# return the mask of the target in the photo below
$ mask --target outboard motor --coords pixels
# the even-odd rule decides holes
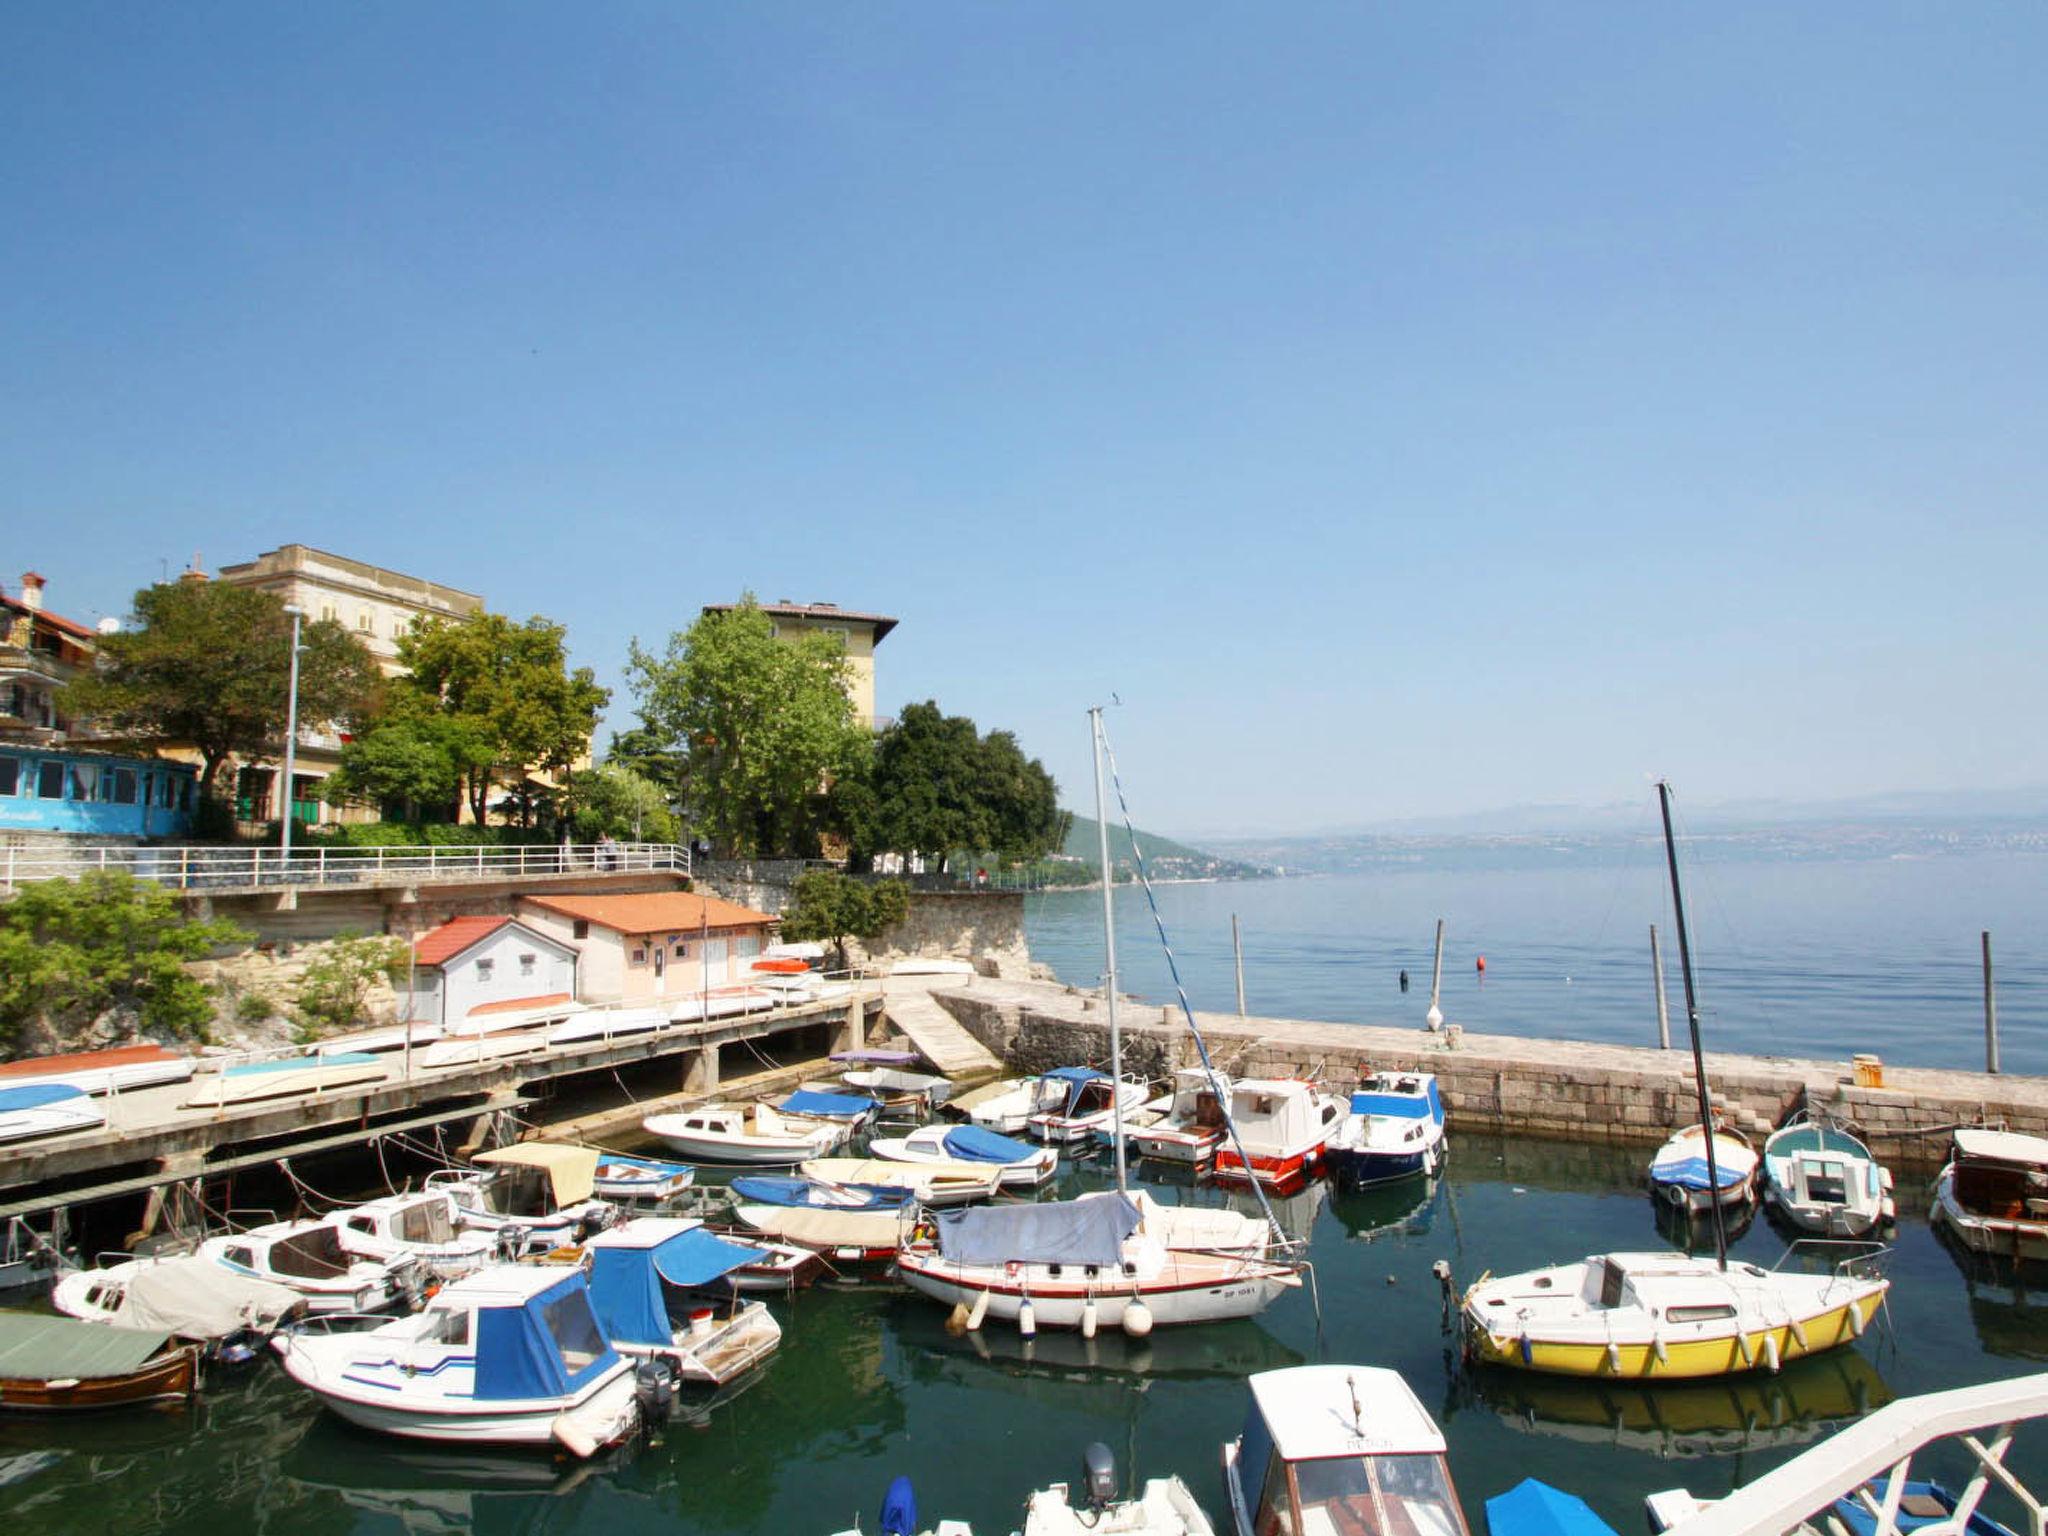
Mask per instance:
[[[517,1223],[509,1223],[499,1229],[497,1241],[498,1256],[507,1262],[517,1260],[524,1252],[528,1241],[529,1229]]]
[[[637,1365],[634,1372],[634,1395],[640,1410],[643,1423],[650,1427],[666,1420],[675,1407],[675,1386],[668,1367],[660,1361],[646,1360]]]
[[[1101,1442],[1093,1442],[1084,1449],[1082,1486],[1090,1509],[1099,1513],[1115,1501],[1117,1494],[1117,1478],[1113,1454],[1107,1445]]]

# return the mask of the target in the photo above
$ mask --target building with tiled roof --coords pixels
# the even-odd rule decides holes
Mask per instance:
[[[584,1001],[677,997],[745,979],[771,936],[777,917],[719,898],[683,892],[656,892],[615,895],[543,895],[520,898],[520,919],[577,950]]]
[[[846,658],[845,687],[861,723],[872,728],[882,723],[875,714],[876,691],[874,650],[900,621],[882,614],[844,609],[830,602],[794,603],[784,600],[756,605],[770,619],[772,631],[779,639],[822,633],[832,638],[842,649]],[[705,605],[703,613],[730,612],[742,605],[728,603]]]
[[[507,915],[453,917],[418,937],[413,945],[409,1018],[449,1028],[479,1016],[538,1010],[571,1002],[578,992],[578,955],[575,946]]]

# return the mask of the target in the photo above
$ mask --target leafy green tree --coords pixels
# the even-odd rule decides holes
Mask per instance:
[[[634,643],[628,668],[648,751],[675,755],[685,815],[722,857],[814,853],[830,821],[833,778],[858,760],[866,739],[844,687],[845,658],[824,633],[779,639],[750,593],[737,608],[704,614],[687,631],[671,636],[665,654],[657,655]]]
[[[678,841],[678,825],[661,787],[622,763],[610,762],[573,774],[568,787],[573,808],[567,817],[572,841],[592,844],[605,836],[638,842],[672,843]]]
[[[370,997],[380,979],[394,979],[404,974],[408,963],[408,947],[403,940],[385,936],[365,936],[344,932],[326,945],[305,967],[297,988],[294,1010],[300,1024],[300,1036],[304,1041],[358,1024]]]
[[[441,739],[456,757],[461,793],[476,822],[486,819],[493,783],[520,780],[531,771],[561,775],[586,752],[599,715],[610,693],[595,683],[591,668],[568,669],[564,627],[536,615],[520,625],[501,615],[480,612],[458,621],[434,621],[418,626],[398,641],[399,656],[407,674],[393,681],[393,717],[399,719],[434,717],[448,729]]]
[[[120,871],[95,871],[75,880],[26,881],[0,909],[0,1046],[12,1046],[26,1025],[39,1018],[61,1030],[82,1026],[113,1007],[135,1010],[145,1031],[183,1038],[203,1038],[214,1011],[210,992],[185,970],[185,962],[206,958],[217,948],[246,941],[248,934],[229,922],[187,920],[172,893]]]
[[[451,819],[466,770],[489,760],[472,731],[459,721],[416,710],[391,713],[342,747],[338,768],[323,782],[322,793],[331,802],[365,801],[382,806],[401,806],[403,821],[415,824],[427,819]]]
[[[1029,861],[1058,848],[1065,835],[1065,818],[1058,808],[1056,785],[1041,763],[1024,755],[1013,734],[1001,730],[982,737],[971,718],[944,715],[934,701],[906,706],[898,720],[874,744],[872,769],[853,820],[853,839],[864,855],[888,851],[923,854],[936,860],[942,873],[955,853],[992,854],[1006,861]]]
[[[275,593],[218,582],[180,581],[146,588],[135,594],[133,626],[99,638],[96,668],[63,689],[62,708],[142,747],[187,744],[201,754],[200,795],[212,800],[220,767],[230,756],[249,761],[275,756],[284,733],[288,709],[291,620]],[[302,627],[298,699],[301,724],[351,725],[371,711],[382,677],[369,651],[335,621],[321,619]]]
[[[852,936],[870,941],[904,920],[908,912],[909,890],[901,880],[864,881],[833,870],[811,870],[799,876],[794,884],[791,905],[783,914],[780,933],[785,940],[825,942],[834,945],[840,969],[846,968],[846,940]]]

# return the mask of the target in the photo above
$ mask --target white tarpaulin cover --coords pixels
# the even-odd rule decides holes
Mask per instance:
[[[247,1327],[269,1332],[301,1303],[302,1297],[288,1288],[235,1274],[208,1259],[174,1256],[146,1266],[128,1283],[116,1321],[125,1327],[158,1329],[190,1339],[220,1339]]]

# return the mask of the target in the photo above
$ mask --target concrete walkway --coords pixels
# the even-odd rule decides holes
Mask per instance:
[[[938,1073],[954,1081],[956,1088],[973,1085],[1000,1075],[1004,1066],[998,1057],[971,1034],[932,995],[935,987],[949,990],[961,986],[963,977],[890,977],[884,984],[883,1009],[886,1022],[902,1032],[934,1066]]]

